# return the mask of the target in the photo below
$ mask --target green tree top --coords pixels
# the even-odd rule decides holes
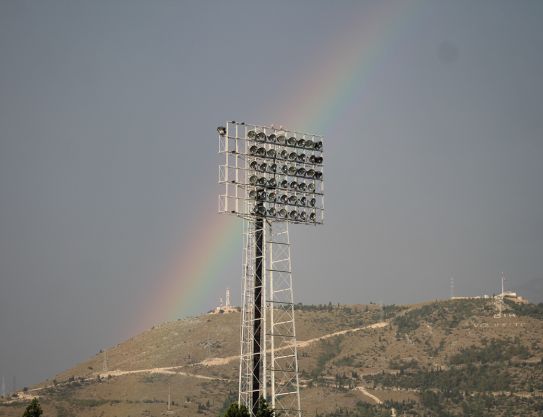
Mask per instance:
[[[239,405],[236,401],[229,406],[229,407],[224,415],[224,417],[249,417],[249,412],[247,408],[242,404],[243,405]]]
[[[43,413],[43,411],[37,399],[38,398],[34,398],[26,409],[22,417],[40,417]]]

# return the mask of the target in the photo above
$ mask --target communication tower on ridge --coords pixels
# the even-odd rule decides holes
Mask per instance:
[[[291,268],[289,224],[320,225],[324,221],[323,136],[286,130],[281,126],[259,126],[231,121],[217,128],[219,136],[219,153],[226,159],[219,167],[219,182],[223,187],[218,203],[218,212],[234,215],[243,219],[243,233],[244,241],[243,256],[242,315],[240,349],[239,390],[238,402],[246,406],[253,417],[262,398],[266,399],[278,415],[301,417],[298,366]]]

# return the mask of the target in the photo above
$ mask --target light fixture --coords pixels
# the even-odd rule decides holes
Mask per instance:
[[[220,139],[220,152],[227,155],[226,164],[220,168],[221,183],[227,184],[225,195],[220,198],[220,212],[237,213],[243,218],[270,217],[272,222],[322,223],[324,207],[323,200],[323,158],[322,154],[323,144],[321,137],[317,135],[311,135],[279,128],[229,122],[217,129]],[[291,216],[292,208],[306,207],[308,211],[298,210]],[[315,219],[310,221],[310,212],[315,212]],[[287,211],[280,214],[281,208]]]
[[[241,340],[239,394],[239,403],[245,405],[251,414],[255,416],[259,396],[271,399],[277,410],[287,410],[285,417],[302,415],[299,405],[298,363],[295,355],[275,355],[275,349],[267,350],[268,345],[278,350],[285,344],[296,346],[296,338],[294,332],[294,302],[291,296],[285,298],[285,294],[292,294],[290,250],[283,245],[289,245],[289,224],[322,225],[324,217],[323,142],[320,135],[303,133],[278,126],[263,126],[230,121],[217,129],[219,140],[219,153],[225,157],[219,168],[219,183],[223,186],[219,199],[219,212],[236,215],[244,220],[244,240],[247,246],[243,252],[244,269],[242,293],[250,296],[245,297],[241,309],[241,327],[248,330]],[[285,370],[289,371],[287,389],[283,384]],[[280,332],[270,332],[269,329],[277,329],[276,324],[281,326]],[[279,311],[277,315],[268,312]]]

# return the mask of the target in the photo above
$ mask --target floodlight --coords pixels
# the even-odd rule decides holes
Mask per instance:
[[[289,223],[315,225],[324,223],[323,141],[321,136],[277,127],[231,122],[217,128],[219,139],[219,152],[226,160],[219,166],[219,182],[224,187],[219,199],[219,212],[237,215],[245,220],[244,239],[247,246],[243,255],[244,275],[243,294],[247,294],[241,312],[242,328],[247,331],[241,341],[239,397],[240,404],[245,404],[253,417],[260,397],[271,398],[275,405],[274,409],[285,417],[297,417],[301,416],[298,380],[290,373],[298,369],[296,353],[274,356],[288,337],[288,346],[295,346],[294,321],[294,304],[290,295],[288,299],[280,298],[292,293],[292,283],[290,275]],[[269,328],[278,330],[277,325],[281,325],[281,332],[268,332]],[[265,312],[278,311],[277,316]],[[277,349],[266,350],[271,345]]]
[[[228,122],[223,129],[217,129],[220,139],[220,152],[228,155],[226,164],[221,166],[221,183],[226,184],[227,193],[221,196],[221,212],[235,213],[242,217],[249,216],[260,216],[262,211],[252,211],[257,202],[266,201],[264,217],[269,215],[270,204],[286,204],[314,208],[317,223],[323,223],[323,188],[322,157],[323,142],[320,136],[270,127]],[[277,207],[273,221],[282,221],[278,212],[281,208]],[[305,222],[298,211],[297,222]],[[291,221],[288,209],[284,221]],[[274,192],[281,189],[279,196]],[[309,212],[305,218],[309,222]],[[265,199],[264,194],[258,190],[265,191]],[[280,199],[284,194],[286,199]]]

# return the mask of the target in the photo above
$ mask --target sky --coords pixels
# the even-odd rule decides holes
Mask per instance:
[[[539,1],[256,1],[155,1],[1,0],[0,5],[0,373],[10,391],[14,376],[18,387],[39,382],[158,323],[209,311],[230,286],[234,303],[239,304],[242,241],[240,220],[217,215],[218,142],[215,128],[228,120],[280,125],[325,135],[326,224],[318,227],[292,226],[291,231],[295,299],[305,303],[409,303],[449,297],[452,276],[456,295],[496,294],[500,289],[500,272],[507,277],[506,286],[533,301],[543,301],[543,3]]]

